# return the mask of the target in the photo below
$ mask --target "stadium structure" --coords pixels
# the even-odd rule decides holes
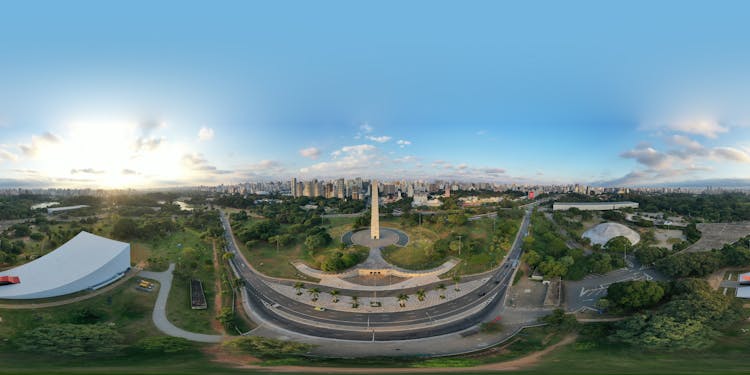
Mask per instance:
[[[611,222],[606,222],[598,225],[584,232],[583,237],[589,238],[592,244],[596,244],[605,245],[610,240],[615,237],[622,236],[628,239],[633,246],[640,241],[640,236],[637,232],[622,224]]]
[[[28,263],[15,268],[0,272],[0,299],[33,299],[55,297],[87,290],[95,290],[107,285],[122,277],[130,269],[130,244],[105,238],[83,231],[55,250]]]

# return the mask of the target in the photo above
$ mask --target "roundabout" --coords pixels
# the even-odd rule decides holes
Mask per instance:
[[[300,272],[319,279],[318,283],[274,278],[258,273],[238,250],[227,219],[222,215],[228,246],[226,250],[237,255],[229,260],[236,275],[243,279],[245,296],[250,310],[265,322],[280,329],[324,340],[332,339],[362,341],[396,341],[429,338],[474,329],[480,323],[497,317],[503,310],[505,293],[512,280],[521,251],[520,240],[526,231],[530,215],[528,210],[513,245],[504,262],[492,271],[466,277],[462,280],[444,280],[439,277],[452,269],[460,260],[451,259],[435,269],[417,271],[402,269],[385,261],[380,253],[380,246],[389,246],[408,243],[409,237],[401,231],[391,228],[380,228],[377,219],[373,220],[378,231],[361,230],[344,234],[342,240],[350,239],[353,243],[368,244],[370,250],[366,261],[341,273],[331,274],[311,268],[302,262],[292,263]],[[396,277],[396,283],[384,282],[392,277]]]

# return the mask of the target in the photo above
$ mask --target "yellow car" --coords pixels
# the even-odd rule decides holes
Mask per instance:
[[[323,307],[319,306],[315,306],[314,309],[317,311],[325,311],[327,310]]]

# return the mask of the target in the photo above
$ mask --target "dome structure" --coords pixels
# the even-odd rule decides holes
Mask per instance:
[[[640,240],[640,236],[637,232],[622,224],[611,222],[603,223],[591,228],[583,233],[583,237],[591,239],[591,244],[597,244],[604,245],[613,238],[620,236],[627,238],[631,243],[633,245],[637,244]]]

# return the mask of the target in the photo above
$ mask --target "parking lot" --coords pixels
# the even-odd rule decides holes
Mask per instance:
[[[563,291],[566,310],[570,312],[574,312],[590,310],[595,310],[596,302],[607,294],[608,285],[618,282],[634,280],[666,280],[666,278],[655,270],[636,266],[631,268],[618,269],[603,275],[590,275],[579,281],[565,281],[563,285]]]

